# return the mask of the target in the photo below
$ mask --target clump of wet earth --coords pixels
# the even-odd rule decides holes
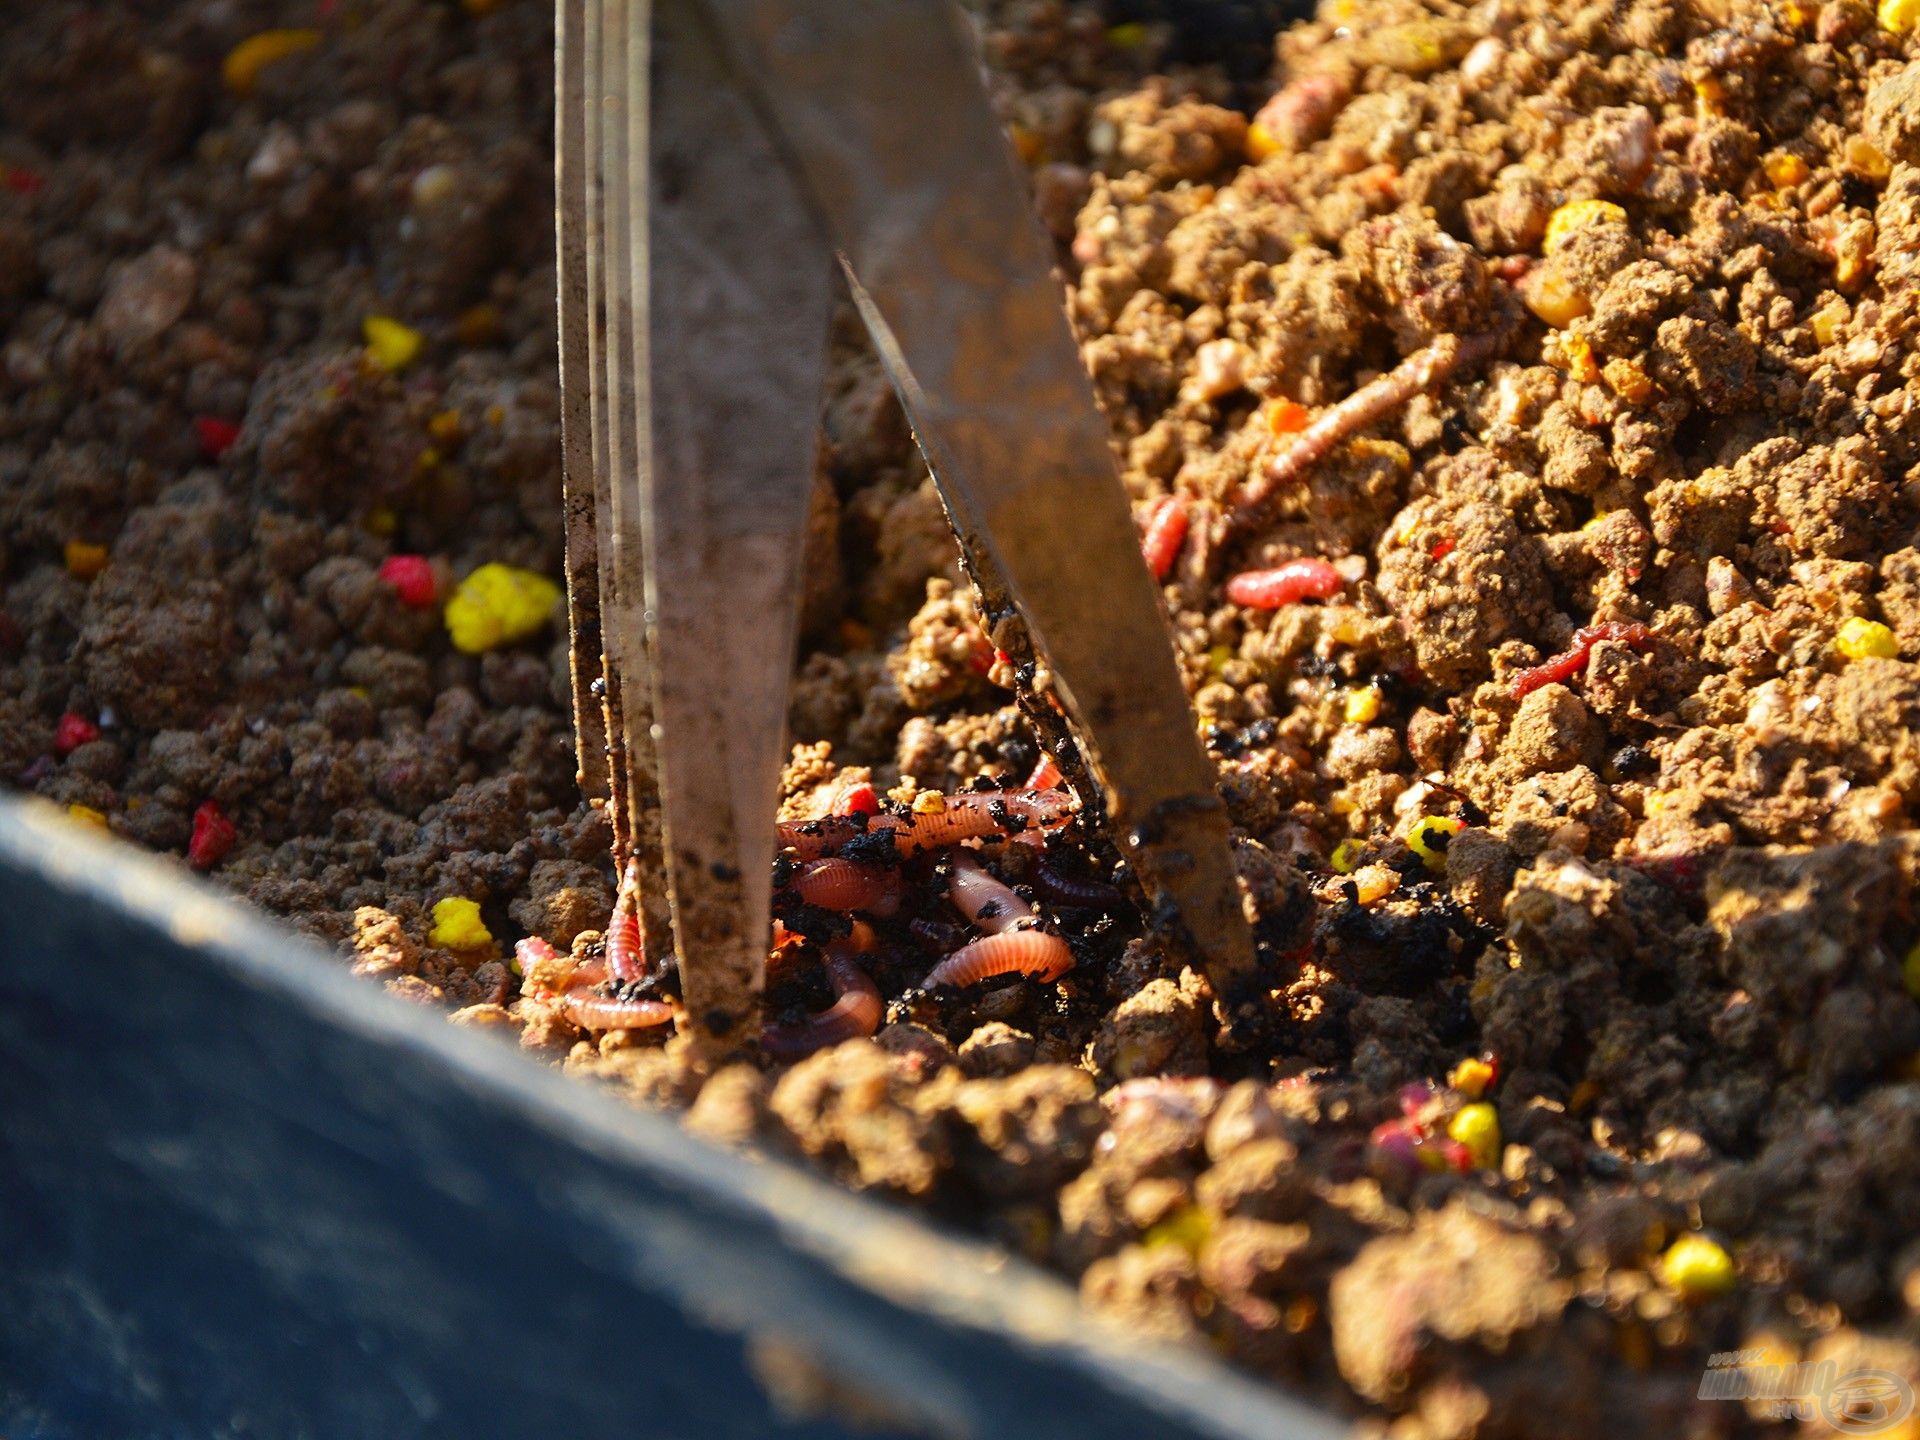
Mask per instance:
[[[539,0],[200,0],[164,7],[45,0],[0,23],[0,775],[135,844],[172,854],[336,948],[356,970],[735,1143],[763,1145],[982,1232],[1077,1279],[1088,1302],[1148,1335],[1199,1341],[1396,1437],[1764,1433],[1786,1425],[1760,1407],[1696,1397],[1708,1358],[1733,1349],[1920,1378],[1920,1004],[1919,489],[1920,71],[1908,3],[1625,0],[1609,5],[1338,0],[1271,40],[1165,9],[993,0],[979,10],[984,46],[1142,526],[1175,502],[1190,521],[1164,575],[1182,665],[1231,810],[1249,903],[1276,979],[1274,1025],[1253,1050],[1221,1045],[1206,984],[1122,915],[1058,911],[1081,963],[1053,987],[1018,980],[899,1005],[881,1032],[779,1069],[719,1068],[645,1032],[586,1035],[522,989],[509,955],[520,936],[591,948],[613,898],[606,824],[576,789],[562,632],[550,619],[456,646],[443,607],[480,565],[561,574],[550,179],[551,13]],[[1022,780],[1040,758],[975,617],[925,467],[850,310],[835,320],[786,813],[815,814],[862,781],[894,796]],[[1247,509],[1241,492],[1319,414],[1409,357],[1459,338],[1475,355]],[[871,972],[897,1000],[965,930],[927,893],[882,934]],[[1334,563],[1335,593],[1266,610],[1228,602],[1227,579],[1307,557]],[[828,995],[803,966],[771,998],[795,1016]],[[1052,857],[1072,879],[1096,879],[1094,852],[1061,840]]]

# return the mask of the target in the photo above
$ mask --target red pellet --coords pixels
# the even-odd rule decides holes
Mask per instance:
[[[1456,548],[1457,542],[1454,537],[1446,536],[1437,541],[1430,547],[1429,554],[1430,558],[1436,562],[1444,558]]]
[[[98,726],[77,713],[67,712],[60,717],[55,732],[55,751],[62,756],[70,755],[77,748],[100,738],[101,732]]]
[[[203,415],[195,419],[193,423],[202,452],[208,460],[218,462],[240,437],[241,425],[218,417]]]
[[[33,195],[44,187],[44,179],[38,172],[22,167],[0,165],[0,183],[4,183],[6,188],[14,193],[25,196]]]
[[[833,807],[833,814],[841,816],[878,813],[881,807],[880,801],[874,786],[870,783],[862,781],[849,786],[843,791]]]
[[[1583,670],[1594,646],[1603,641],[1619,642],[1643,652],[1651,646],[1652,634],[1645,625],[1631,622],[1605,622],[1576,630],[1568,649],[1539,665],[1517,673],[1513,678],[1511,693],[1517,700],[1546,685],[1568,681]]]
[[[1164,580],[1171,571],[1185,542],[1190,518],[1186,502],[1178,496],[1166,496],[1157,503],[1146,524],[1142,540],[1142,553],[1148,567],[1156,580]]]
[[[188,850],[189,863],[196,869],[207,870],[219,862],[232,847],[237,837],[236,829],[214,800],[207,800],[194,812],[192,834]]]
[[[424,609],[433,606],[437,597],[437,585],[430,562],[421,555],[394,555],[384,561],[378,573],[379,579],[393,589],[402,603],[411,608]]]
[[[1339,592],[1345,584],[1343,577],[1324,559],[1310,558],[1291,561],[1275,568],[1238,574],[1228,580],[1225,593],[1231,603],[1254,609],[1275,609],[1307,598],[1326,599]]]

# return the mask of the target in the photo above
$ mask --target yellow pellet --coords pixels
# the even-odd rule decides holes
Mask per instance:
[[[1423,861],[1429,870],[1438,872],[1445,870],[1447,849],[1451,840],[1465,828],[1464,822],[1458,818],[1442,816],[1427,816],[1416,823],[1407,835],[1407,844]]]
[[[1206,1211],[1197,1205],[1187,1204],[1179,1207],[1143,1235],[1142,1242],[1148,1249],[1171,1245],[1184,1250],[1191,1255],[1197,1255],[1211,1236],[1213,1227],[1212,1221]]]
[[[83,580],[89,580],[99,574],[108,564],[109,553],[106,546],[75,540],[67,542],[64,548],[64,564],[71,575]]]
[[[1920,943],[1917,943],[1907,951],[1902,968],[1903,982],[1908,993],[1916,1000],[1920,1000]]]
[[[1533,272],[1521,286],[1521,298],[1530,310],[1544,323],[1556,329],[1562,329],[1591,311],[1591,299],[1558,267],[1549,262]]]
[[[1891,629],[1883,623],[1852,616],[1841,625],[1835,639],[1835,647],[1846,659],[1855,660],[1869,657],[1884,658],[1896,658],[1899,653],[1899,645]]]
[[[1362,905],[1370,905],[1394,893],[1400,887],[1401,877],[1397,871],[1385,864],[1377,863],[1360,867],[1352,872],[1356,902]]]
[[[1471,1057],[1461,1061],[1449,1075],[1449,1085],[1457,1092],[1476,1102],[1481,1098],[1493,1082],[1495,1073],[1492,1065],[1483,1059]]]
[[[1349,838],[1339,843],[1335,848],[1330,858],[1330,864],[1337,873],[1350,874],[1355,871],[1364,848],[1363,844],[1358,838]]]
[[[1580,384],[1595,384],[1602,378],[1602,373],[1593,356],[1591,345],[1583,336],[1568,334],[1562,338],[1561,349],[1567,361],[1569,375]]]
[[[1694,83],[1693,88],[1696,95],[1696,112],[1701,117],[1722,115],[1725,111],[1725,95],[1724,86],[1717,77],[1709,76]]]
[[[1368,725],[1378,718],[1381,708],[1380,694],[1376,688],[1370,686],[1349,692],[1344,702],[1344,719],[1349,724]]]
[[[1737,1278],[1732,1259],[1721,1246],[1703,1236],[1687,1235],[1675,1241],[1662,1258],[1660,1267],[1662,1280],[1684,1301],[1695,1302],[1726,1293],[1734,1287]]]
[[[1450,1138],[1466,1146],[1476,1168],[1489,1169],[1498,1166],[1502,1148],[1502,1137],[1496,1109],[1491,1103],[1477,1102],[1462,1107],[1449,1123],[1447,1132]]]
[[[1121,50],[1136,49],[1146,42],[1149,33],[1146,24],[1138,22],[1127,22],[1110,26],[1105,33],[1107,41],[1113,48]]]
[[[473,951],[492,945],[493,937],[481,917],[478,903],[465,897],[447,897],[436,902],[432,908],[433,924],[429,937],[430,944],[457,951]]]
[[[1833,345],[1849,320],[1849,312],[1844,302],[1835,301],[1814,314],[1808,322],[1819,344],[1824,346]]]
[[[362,528],[368,533],[377,537],[384,538],[392,536],[397,530],[399,518],[396,512],[388,505],[378,504],[368,510],[362,520]]]
[[[321,32],[313,29],[276,29],[259,33],[240,43],[225,58],[222,69],[223,78],[230,91],[245,96],[253,91],[264,68],[285,58],[315,48],[323,39]]]
[[[108,817],[98,809],[80,804],[70,804],[67,808],[68,816],[77,821],[105,830],[109,829]]]
[[[460,585],[445,607],[444,620],[455,647],[466,653],[480,653],[531,635],[546,625],[563,593],[558,585],[539,573],[491,562],[476,569]]]
[[[1551,255],[1564,244],[1574,231],[1585,225],[1601,223],[1627,223],[1627,213],[1620,205],[1595,198],[1568,202],[1557,208],[1549,218],[1543,244],[1544,253]]]
[[[376,314],[365,317],[362,328],[368,360],[380,369],[393,373],[404,370],[418,358],[424,346],[424,337],[420,332],[390,317]]]
[[[1877,11],[1877,19],[1881,28],[1895,35],[1904,35],[1914,30],[1920,23],[1920,0],[1880,0]]]
[[[1259,163],[1281,152],[1284,147],[1279,140],[1263,125],[1256,121],[1248,126],[1243,148],[1249,159],[1255,163]]]
[[[928,790],[916,795],[911,806],[914,814],[942,814],[947,808],[946,798],[940,792]]]
[[[1806,161],[1799,156],[1787,151],[1774,151],[1768,155],[1763,163],[1769,181],[1777,187],[1788,188],[1801,184],[1809,177],[1810,169]]]

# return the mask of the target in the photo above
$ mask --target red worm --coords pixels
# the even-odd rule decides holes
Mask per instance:
[[[605,951],[607,968],[617,984],[625,984],[640,978],[645,974],[645,953],[638,912],[638,863],[630,861],[624,874],[614,909],[605,933]]]
[[[615,1029],[642,1029],[672,1022],[677,1008],[665,1002],[645,999],[622,1000],[586,993],[577,980],[557,999],[562,1011],[575,1025],[585,1030],[600,1031]]]
[[[1056,979],[1074,965],[1074,956],[1062,938],[1031,928],[991,934],[974,941],[951,954],[927,975],[922,988],[967,986],[992,976],[1018,972],[1044,982]]]
[[[1573,635],[1569,648],[1539,665],[1519,672],[1513,677],[1511,693],[1517,700],[1546,685],[1567,681],[1583,670],[1594,646],[1601,641],[1619,642],[1644,652],[1652,644],[1652,633],[1645,625],[1631,622],[1604,622],[1579,629]]]
[[[633,1029],[648,1028],[673,1021],[677,1008],[666,1002],[642,999],[625,1000],[589,993],[607,978],[608,966],[602,962],[587,962],[575,968],[559,993],[536,992],[536,997],[558,1005],[563,1013],[577,1026],[585,1030]],[[559,958],[552,945],[539,937],[529,937],[516,944],[516,953],[524,973],[530,976],[537,964],[556,962]]]
[[[1232,519],[1238,528],[1251,523],[1280,489],[1295,480],[1344,441],[1382,419],[1399,406],[1451,375],[1455,370],[1491,357],[1505,339],[1505,330],[1495,329],[1471,337],[1443,336],[1403,360],[1397,367],[1373,380],[1316,418],[1244,488]]]
[[[1338,571],[1322,558],[1295,559],[1273,569],[1245,572],[1231,577],[1226,584],[1226,597],[1232,603],[1254,609],[1277,609],[1305,598],[1327,599],[1340,591],[1346,583]]]
[[[943,810],[899,816],[889,813],[874,814],[863,822],[853,817],[831,816],[813,820],[781,823],[777,828],[779,844],[804,860],[820,858],[877,829],[892,830],[899,853],[905,854],[1026,828],[1053,829],[1065,824],[1072,816],[1073,799],[1067,791],[1010,790],[968,793],[946,797]]]
[[[1035,914],[1031,906],[1010,888],[993,876],[969,854],[960,851],[952,857],[947,898],[972,921],[990,934],[998,934],[1035,921]]]
[[[1188,507],[1182,497],[1169,495],[1157,502],[1148,519],[1141,542],[1143,557],[1155,580],[1164,580],[1172,569],[1186,538],[1190,519]]]
[[[1063,777],[1052,757],[1043,753],[1027,780],[1023,788],[1031,790],[1045,790],[1059,788],[1063,782]]]
[[[897,873],[878,866],[836,858],[826,858],[804,863],[792,882],[793,890],[808,904],[838,911],[863,911],[884,916],[896,913],[902,898]]]
[[[1115,887],[1101,882],[1082,880],[1065,876],[1043,863],[1035,867],[1032,881],[1035,891],[1047,900],[1070,907],[1104,910],[1118,909],[1125,901],[1122,892]]]
[[[877,987],[858,962],[857,955],[871,949],[875,940],[870,926],[857,922],[849,938],[832,942],[826,947],[825,966],[837,998],[829,1008],[792,1024],[769,1024],[762,1029],[762,1047],[773,1059],[785,1061],[796,1060],[825,1047],[851,1039],[869,1037],[878,1029],[885,1005]]]

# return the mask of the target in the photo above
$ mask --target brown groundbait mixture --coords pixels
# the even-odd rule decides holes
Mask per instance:
[[[1771,1423],[1733,1402],[1694,1399],[1709,1354],[1744,1347],[1920,1378],[1920,961],[1914,962],[1919,746],[1920,516],[1915,277],[1920,277],[1920,74],[1903,39],[1855,0],[1337,1],[1263,55],[1051,0],[991,4],[986,43],[1139,513],[1178,494],[1194,520],[1167,587],[1186,673],[1220,768],[1281,1013],[1269,1055],[1217,1050],[1205,984],[1142,940],[1133,918],[1059,909],[1080,964],[1056,986],[1015,980],[899,1005],[881,1033],[775,1071],[698,1072],[678,1045],[618,1030],[594,1042],[520,991],[506,958],[519,935],[592,946],[612,900],[606,829],[575,792],[560,631],[469,656],[378,572],[392,554],[430,556],[439,595],[483,561],[560,573],[549,178],[551,8],[535,0],[200,0],[163,6],[35,0],[0,27],[0,774],[156,850],[184,854],[208,800],[237,832],[214,872],[237,892],[356,954],[359,971],[688,1117],[701,1132],[807,1156],[853,1185],[911,1199],[1076,1277],[1090,1303],[1155,1336],[1190,1336],[1405,1437],[1726,1433]],[[934,495],[883,378],[845,315],[828,399],[788,815],[810,814],[866,773],[897,795],[1025,775],[1038,757],[975,625]],[[1309,417],[1438,338],[1492,333],[1492,347],[1233,521],[1239,490]],[[926,872],[868,967],[893,1000],[964,933]],[[1340,593],[1267,613],[1224,603],[1224,579],[1301,556],[1336,561]],[[378,313],[418,331],[421,354],[392,373],[363,359],[362,320]],[[431,943],[434,902],[474,899],[493,942],[459,952]],[[314,26],[317,44],[221,77],[236,44],[274,26]],[[789,966],[771,1002],[789,1020],[827,1000],[816,965]],[[1593,623],[1611,626],[1559,683],[1515,683]],[[1724,1247],[1686,1265],[1662,1258],[1686,1234]],[[1054,844],[1069,878],[1092,874],[1074,845]]]

